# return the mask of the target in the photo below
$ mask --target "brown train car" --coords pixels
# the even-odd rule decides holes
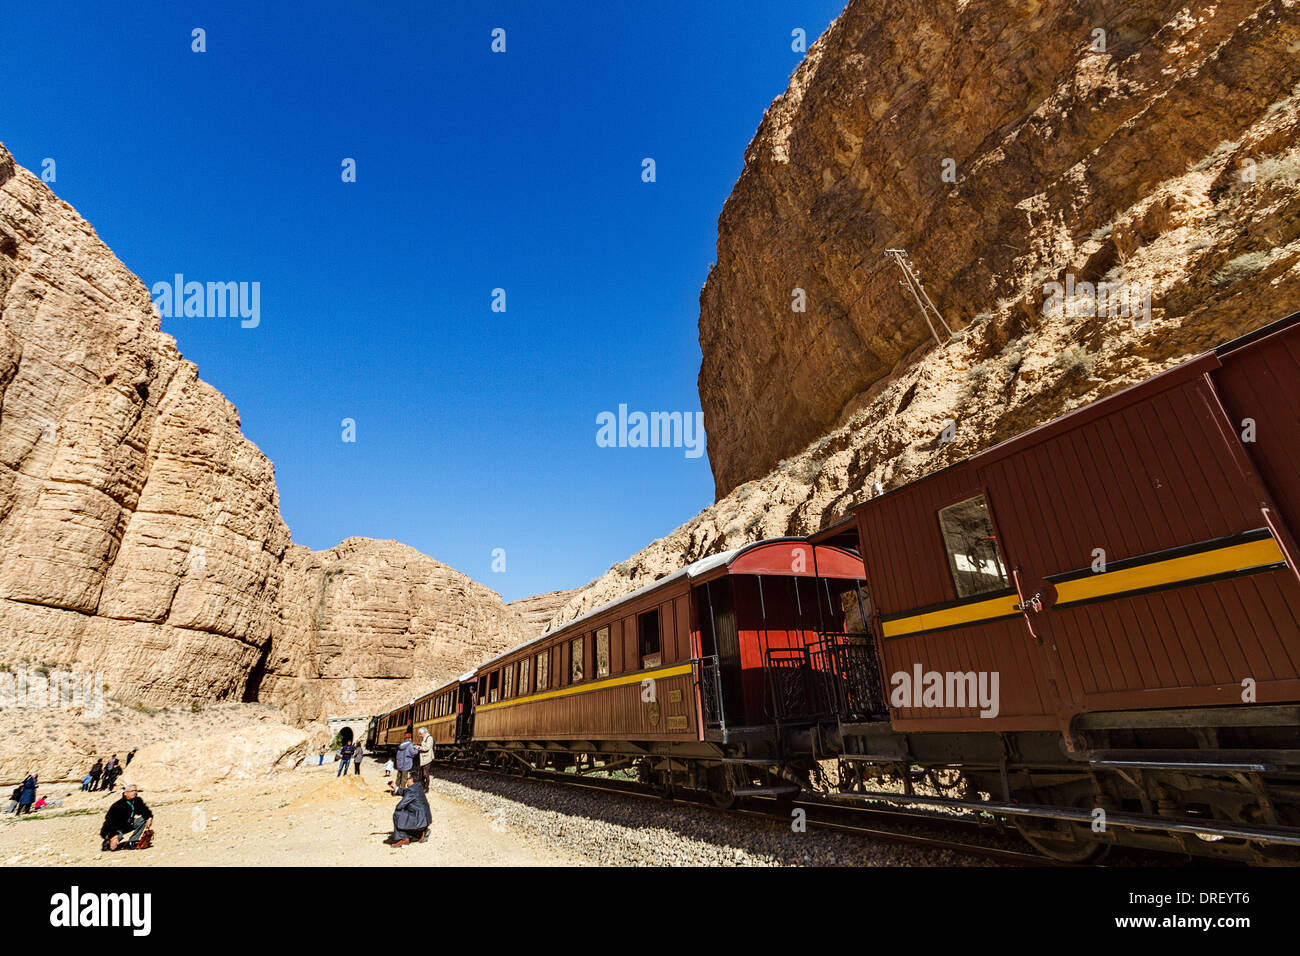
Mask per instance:
[[[1249,689],[1256,704],[1300,702],[1300,590],[1292,532],[1300,506],[1300,321],[1292,317],[858,507],[856,517],[868,584],[877,619],[879,662],[889,690],[893,729],[900,731],[1060,731],[1071,751],[1089,747],[1078,718],[1087,713],[1197,707],[1241,707]],[[998,675],[997,708],[928,701],[901,677],[932,673]]]
[[[826,570],[846,579],[854,589],[863,572],[857,556],[838,548],[815,548],[802,538],[763,542],[696,562],[484,664],[479,670],[473,739],[480,747],[523,765],[573,766],[598,754],[623,756],[625,765],[641,757],[670,755],[672,760],[642,762],[641,772],[670,786],[672,774],[686,773],[680,784],[723,790],[718,778],[706,783],[697,773],[705,762],[713,772],[720,768],[741,738],[772,748],[778,746],[774,714],[780,710],[780,689],[765,677],[771,654],[783,658],[783,675],[806,679],[813,666],[807,651],[827,632],[844,630],[843,586],[818,579],[819,559]]]
[[[1084,861],[1115,842],[1255,862],[1300,859],[1300,556],[1295,537],[1300,514],[1300,312],[1147,380],[853,509],[854,528],[837,526],[811,538],[815,543],[856,543],[863,557],[873,657],[855,670],[874,691],[841,708],[823,750],[839,751],[842,781],[863,793],[880,774],[902,781],[908,799],[918,772],[950,802],[987,792],[994,802],[976,802],[1012,819],[1044,853]],[[1101,811],[1111,826],[1091,828]]]
[[[394,751],[407,732],[411,731],[414,717],[414,700],[378,717],[372,750]]]
[[[691,659],[689,577],[681,570],[485,664],[479,669],[474,732],[475,741],[544,741],[591,740],[693,741],[697,739]]]

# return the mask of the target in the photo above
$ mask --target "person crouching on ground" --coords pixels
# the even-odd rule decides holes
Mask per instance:
[[[393,833],[386,842],[394,846],[403,846],[413,842],[423,842],[427,837],[427,830],[431,823],[431,811],[424,791],[420,784],[418,773],[411,773],[409,783],[403,788],[397,788],[390,782],[390,792],[401,797],[393,813]]]
[[[102,849],[112,851],[122,848],[135,849],[146,849],[150,844],[153,833],[152,828],[153,816],[147,805],[139,796],[139,788],[134,784],[128,784],[124,789],[122,797],[112,804],[107,812],[100,834],[103,839]]]

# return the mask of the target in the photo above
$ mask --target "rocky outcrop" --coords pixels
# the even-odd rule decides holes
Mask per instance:
[[[306,756],[309,742],[307,731],[267,720],[208,737],[177,739],[150,744],[139,751],[121,783],[134,783],[148,793],[197,791],[221,783],[265,778],[268,774],[297,768]]]
[[[992,401],[1009,413],[984,439],[991,439],[1131,380],[1133,376],[1296,309],[1294,264],[1300,221],[1295,92],[1300,76],[1300,5],[1293,0],[1236,0],[1191,6],[1178,2],[940,0],[889,5],[853,0],[800,64],[786,93],[771,105],[745,155],[745,168],[720,216],[716,263],[701,292],[699,386],[718,498],[766,474],[869,403],[935,343],[886,248],[905,248],[946,320],[975,339],[967,361],[999,363],[1006,343],[1017,339],[1031,358],[1056,338],[1091,367],[1055,395],[1049,389],[964,399],[946,412],[965,417]],[[1055,336],[1042,315],[1044,285],[1070,275],[1078,281],[1148,283],[1156,322],[1150,331],[1108,344],[1115,330],[1103,322],[1079,322],[1067,337]]]
[[[439,681],[461,673],[529,635],[524,623],[497,593],[408,546],[394,542],[350,537],[334,548],[317,552],[292,544],[284,562],[283,594],[256,697],[285,707],[298,718],[325,713],[367,713],[430,689]]]
[[[767,537],[813,533],[844,517],[853,504],[942,467],[1300,308],[1300,3],[1227,2],[1198,13],[1176,4],[966,2],[885,6],[854,0],[810,52],[785,93],[769,108],[719,222],[718,261],[701,293],[701,394],[719,498],[713,506],[610,570],[556,613],[554,626],[701,557]],[[1151,292],[1151,319],[1089,314],[1080,295],[1071,310],[1045,310],[1045,283],[1131,282]],[[964,333],[940,346],[932,339],[884,248],[906,247],[934,302]],[[1094,27],[1106,30],[1107,53],[1088,52]],[[945,156],[957,159],[955,184],[938,178]],[[792,312],[791,289],[807,293],[807,313]]]
[[[584,589],[576,588],[549,592],[506,603],[507,608],[517,614],[522,622],[525,635],[530,638],[541,634],[558,611]]]
[[[272,463],[241,433],[238,413],[180,354],[173,339],[162,332],[146,286],[114,257],[87,222],[0,147],[0,664],[28,663],[102,675],[113,698],[155,706],[219,700],[276,700],[302,719],[318,718],[328,707],[363,708],[462,671],[469,663],[522,639],[523,624],[493,592],[434,560],[395,543],[351,539],[319,555],[293,544],[281,516]]]

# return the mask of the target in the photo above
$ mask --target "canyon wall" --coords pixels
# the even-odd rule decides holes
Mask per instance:
[[[745,155],[745,168],[720,217],[717,260],[701,293],[699,385],[718,500],[697,516],[614,567],[556,612],[553,627],[699,558],[763,538],[811,533],[842,519],[853,504],[947,465],[1300,308],[1300,2],[1223,2],[1211,6],[1106,2],[910,2],[889,5],[854,0],[811,49],[784,94],[771,105]],[[1084,294],[1054,309],[1046,285],[1120,282],[1150,294],[1151,316],[1098,315]],[[935,305],[962,334],[935,343],[895,265],[883,257],[886,248],[905,248]],[[955,160],[955,183],[941,179],[946,157]],[[805,291],[806,312],[794,312],[794,289]],[[1095,29],[1105,30],[1105,52],[1093,51]]]
[[[795,71],[788,89],[766,112],[718,225],[717,259],[700,294],[700,392],[718,498],[765,474],[852,415],[935,344],[887,249],[904,248],[946,321],[979,341],[971,360],[993,360],[1007,342],[1028,335],[1027,352],[1045,349],[1044,284],[1072,274],[1077,281],[1149,283],[1155,327],[1115,348],[1103,341],[1115,331],[1101,322],[1080,323],[1064,343],[1101,362],[1057,395],[973,398],[1008,405],[1002,423],[980,437],[990,440],[1131,380],[1131,373],[1207,347],[1300,306],[1293,293],[1297,216],[1296,87],[1300,77],[1300,6],[1293,0],[1227,0],[1213,4],[1108,0],[914,0],[893,4],[852,0]]]
[[[320,554],[292,544],[280,511],[272,463],[241,433],[238,412],[180,354],[173,339],[162,332],[147,289],[100,241],[91,226],[0,146],[0,663],[100,672],[118,700],[156,706],[218,700],[269,699],[310,720],[331,709],[362,712],[450,675],[524,637],[525,626],[495,593],[430,558],[396,543],[350,539]]]

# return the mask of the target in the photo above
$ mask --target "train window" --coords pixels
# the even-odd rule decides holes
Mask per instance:
[[[610,674],[610,642],[609,627],[606,626],[595,632],[595,659],[596,677],[604,677]]]
[[[962,598],[1010,588],[1007,570],[992,526],[985,496],[979,495],[942,509],[938,515],[951,572],[958,596]]]
[[[507,699],[513,696],[514,688],[514,664],[507,664],[503,670],[503,681],[502,698]]]
[[[536,672],[537,690],[542,691],[546,690],[548,686],[548,676],[549,650],[537,655],[537,668]]]
[[[571,651],[571,682],[576,683],[583,680],[584,648],[584,640],[581,636],[572,640]]]
[[[659,622],[659,611],[656,609],[639,616],[638,621],[640,644],[641,664],[643,668],[659,666],[661,662],[661,654]]]
[[[518,691],[521,696],[528,694],[529,688],[530,666],[531,658],[525,658],[519,662],[519,687]]]

